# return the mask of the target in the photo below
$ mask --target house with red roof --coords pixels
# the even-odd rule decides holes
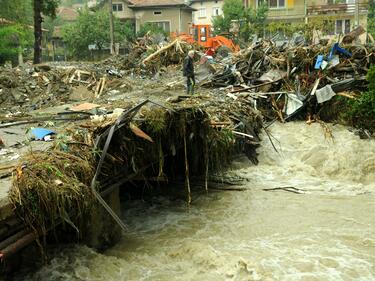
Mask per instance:
[[[189,4],[189,2],[182,0],[130,0],[131,2],[128,8],[133,9],[136,26],[136,31],[138,31],[143,24],[148,23],[153,23],[161,28],[167,32],[184,33],[189,33],[189,28],[192,22],[192,13],[194,10]]]
[[[190,5],[190,1],[182,0],[112,0],[112,7],[113,15],[123,21],[130,21],[134,22],[136,31],[139,31],[141,26],[147,23],[152,23],[160,27],[167,32],[185,33],[189,32],[189,28],[192,22],[192,14],[194,10]],[[103,1],[100,3],[108,7],[108,1]]]

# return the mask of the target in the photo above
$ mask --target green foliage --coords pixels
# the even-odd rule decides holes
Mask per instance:
[[[137,33],[137,37],[142,37],[146,35],[147,34],[151,35],[162,34],[163,36],[167,36],[169,34],[160,27],[158,26],[153,23],[146,23],[141,26],[139,31]]]
[[[94,44],[96,45],[99,50],[102,50],[106,45],[110,43],[109,22],[109,14],[105,11],[100,11],[93,13],[84,10],[79,16],[76,22],[74,23],[63,26],[62,31],[63,39],[71,56],[77,57],[78,58],[88,56],[89,54],[88,46]],[[127,23],[124,27],[119,20],[115,18],[114,21],[114,28],[115,42],[121,42],[125,39],[129,39],[133,33],[131,31],[132,27]]]
[[[122,33],[126,41],[134,41],[136,36],[135,31],[135,27],[133,22],[129,21],[128,21],[124,23],[123,22],[122,26],[117,27],[121,29],[121,35]],[[117,26],[119,23],[118,21]]]
[[[222,15],[212,18],[212,22],[215,34],[221,34],[219,33],[229,32],[231,24],[231,19]]]
[[[240,23],[244,18],[245,8],[243,4],[243,1],[239,0],[224,0],[223,9],[222,7],[223,13],[223,14],[212,19],[214,28],[216,33],[229,32],[231,28],[232,24],[232,22]]]
[[[0,64],[3,64],[4,62],[9,60],[15,62],[17,61],[18,53],[19,51],[32,44],[32,33],[30,28],[19,25],[12,25],[0,26]]]
[[[368,13],[368,26],[367,24],[368,31],[374,38],[375,36],[375,0],[369,0],[368,6],[369,4]]]
[[[33,15],[32,9],[31,0],[0,0],[0,18],[4,18],[8,20],[14,21],[18,23],[27,24],[32,24],[33,19],[32,15]]]
[[[368,129],[375,130],[375,66],[372,66],[369,71],[367,77],[369,84],[367,92],[361,94],[361,96],[357,99],[348,101],[349,109],[347,113],[346,112],[346,117],[350,119],[351,122],[357,126]]]
[[[60,26],[62,26],[64,23],[64,19],[63,21],[61,17],[57,17],[53,18],[49,16],[48,16],[44,18],[43,24],[43,28],[47,29],[48,31],[48,39],[50,40],[53,34],[55,27]]]
[[[56,16],[56,10],[58,7],[60,3],[60,0],[34,0],[34,2],[41,2],[42,11],[43,15],[52,17],[53,18],[57,17]]]
[[[242,38],[246,41],[248,41],[249,40],[251,35],[254,34],[260,35],[263,33],[266,19],[267,18],[268,8],[265,4],[264,4],[255,9],[251,8],[245,9],[244,13],[245,23],[241,28],[240,30],[240,34]]]
[[[250,8],[252,7],[246,9],[243,4],[243,1],[239,0],[224,0],[223,9],[223,15],[216,17],[212,19],[214,29],[216,34],[226,32],[230,32],[231,28],[237,25],[238,29],[238,36],[242,39],[246,41],[250,40],[251,35],[258,34],[262,33],[264,24],[267,17],[268,7],[264,4],[256,9]]]
[[[277,33],[280,33],[290,38],[296,33],[302,34],[306,39],[308,41],[312,40],[314,30],[319,30],[324,35],[329,34],[330,30],[334,29],[335,18],[327,17],[322,18],[318,17],[316,18],[309,19],[309,22],[307,24],[303,23],[274,22],[270,22],[266,27],[266,32],[272,36]]]

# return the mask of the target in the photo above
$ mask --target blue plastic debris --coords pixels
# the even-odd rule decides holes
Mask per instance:
[[[44,128],[35,128],[31,130],[31,134],[35,137],[36,140],[45,140],[43,139],[47,136],[56,134],[55,132]]]
[[[345,49],[340,47],[338,42],[336,42],[332,47],[330,51],[330,53],[328,59],[330,61],[335,53],[337,52],[345,55],[349,57],[353,56],[352,55],[350,52]]]
[[[320,69],[321,66],[323,61],[324,57],[323,55],[318,55],[316,60],[315,69]]]

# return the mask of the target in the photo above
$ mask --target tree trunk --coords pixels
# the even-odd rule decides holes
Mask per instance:
[[[109,11],[110,29],[110,41],[111,39],[110,46],[110,52],[112,55],[115,54],[114,47],[114,28],[113,13],[113,9],[112,0],[109,0]]]
[[[42,14],[41,16],[42,8],[42,1],[44,0],[33,0],[34,18],[34,64],[38,64],[42,62]]]

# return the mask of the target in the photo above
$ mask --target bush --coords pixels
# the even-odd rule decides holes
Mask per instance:
[[[375,66],[372,66],[368,72],[367,79],[369,83],[368,87],[368,91],[361,94],[359,98],[355,100],[349,100],[348,103],[349,108],[346,114],[346,116],[352,124],[358,127],[369,129],[373,131],[375,130]]]
[[[33,38],[32,33],[28,28],[20,25],[14,24],[16,25],[8,25],[0,27],[0,65],[7,61],[17,62],[18,53],[20,49],[23,51],[25,47],[31,46]]]
[[[90,52],[88,48],[89,45],[95,45],[98,50],[102,50],[110,44],[109,21],[109,16],[106,11],[102,11],[91,13],[87,11],[80,12],[80,14],[76,22],[69,24],[63,26],[62,31],[63,40],[67,47],[70,55],[77,58],[82,58],[90,56]],[[134,37],[134,30],[131,23],[123,24],[116,18],[114,18],[114,35],[116,43],[121,43],[127,40],[132,40]]]
[[[151,23],[146,23],[142,25],[141,25],[140,29],[137,33],[137,37],[143,37],[148,33],[151,35],[155,35],[160,34],[166,37],[168,36],[168,33],[165,31],[160,27],[155,24]]]

